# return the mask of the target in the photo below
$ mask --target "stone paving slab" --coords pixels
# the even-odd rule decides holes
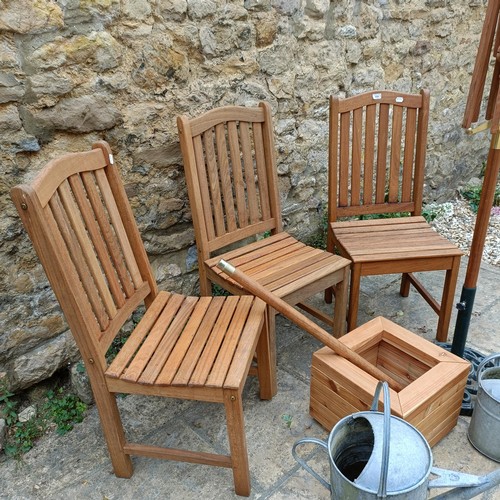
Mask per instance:
[[[0,463],[0,499],[157,499],[235,499],[231,471],[227,469],[134,457],[135,473],[131,479],[118,479],[113,474],[100,428],[96,408],[91,407],[84,421],[65,436],[47,435],[19,463],[9,459]],[[277,317],[278,368],[278,395],[271,401],[259,401],[257,381],[249,380],[245,388],[244,405],[252,485],[251,499],[328,499],[329,492],[297,464],[290,453],[295,440],[304,437],[327,438],[328,433],[309,416],[309,380],[312,353],[321,346],[318,342],[283,318]],[[130,439],[145,439],[153,444],[174,446],[181,445],[212,452],[228,452],[222,407],[212,404],[135,396],[118,399]],[[406,300],[399,296],[399,276],[363,278],[359,323],[363,322],[381,314],[432,341],[438,318],[413,289]],[[500,269],[484,264],[479,278],[477,296],[467,344],[485,354],[500,352]],[[481,475],[498,468],[500,464],[486,458],[471,446],[465,435],[471,418],[461,416],[455,429],[433,448],[434,466]],[[301,455],[308,457],[308,463],[327,479],[329,474],[328,463],[324,450],[307,446],[301,449]],[[420,278],[429,286],[438,290],[443,280],[439,273],[427,273]],[[500,486],[477,497],[485,500],[500,499]],[[457,298],[460,294],[466,263],[465,258],[458,283]],[[454,311],[450,328],[450,341],[455,327],[456,316]],[[440,490],[431,490],[430,497],[439,494]]]

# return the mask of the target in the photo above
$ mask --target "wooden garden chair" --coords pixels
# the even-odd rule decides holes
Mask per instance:
[[[193,119],[181,115],[177,120],[198,252],[201,295],[211,295],[213,282],[234,294],[246,293],[242,287],[218,268],[217,264],[221,258],[233,264],[291,305],[300,304],[304,309],[332,326],[336,337],[345,333],[345,322],[349,261],[325,251],[305,245],[283,230],[275,158],[271,112],[269,104],[263,102],[257,107],[220,107]],[[335,309],[333,317],[301,302],[330,287],[336,287]],[[269,316],[273,358],[275,360],[275,340],[274,317],[275,313],[271,308]],[[255,241],[255,236],[265,234],[269,236]]]
[[[387,91],[374,91],[343,99],[331,96],[330,101],[329,154],[329,196],[328,201],[329,227],[327,247],[330,252],[336,251],[352,261],[348,315],[348,331],[356,328],[361,276],[402,273],[401,296],[408,296],[411,283],[438,315],[437,340],[446,342],[462,252],[454,245],[434,231],[422,216],[422,203],[427,132],[429,115],[429,92],[423,89],[419,95]],[[413,274],[413,272],[442,270],[446,272],[441,302],[439,304]],[[392,218],[370,218],[375,214],[398,214]]]
[[[71,329],[87,369],[115,474],[120,477],[130,477],[133,473],[131,454],[232,468],[236,494],[247,495],[250,491],[249,470],[242,407],[242,389],[250,370],[259,376],[261,399],[271,399],[275,375],[270,356],[265,303],[252,296],[214,297],[192,297],[158,290],[129,202],[107,143],[99,141],[91,151],[67,154],[48,163],[31,184],[13,187],[12,197]],[[115,398],[116,393],[131,393],[220,403],[224,405],[227,421],[230,456],[132,443],[126,439]],[[108,365],[106,352],[123,325],[143,302],[146,306],[146,312],[113,361]],[[255,351],[258,362],[256,368],[252,363]]]

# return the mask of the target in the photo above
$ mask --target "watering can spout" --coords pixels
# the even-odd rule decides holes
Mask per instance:
[[[429,482],[429,488],[469,487],[482,485],[487,481],[486,476],[480,476],[453,471],[432,466],[431,473],[439,477]]]
[[[456,484],[455,484],[453,489],[434,497],[433,500],[465,500],[473,498],[486,491],[500,484],[500,469],[497,469],[492,472],[483,476],[471,476],[471,480],[475,477],[481,483],[476,486],[471,485],[462,487]],[[432,480],[429,487],[435,487],[432,483],[436,480]],[[446,486],[454,486],[449,484]],[[435,468],[434,467],[432,471],[433,473]]]

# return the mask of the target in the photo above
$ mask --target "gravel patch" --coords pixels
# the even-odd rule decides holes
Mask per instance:
[[[476,219],[476,214],[472,211],[468,202],[464,200],[456,200],[439,205],[435,204],[426,205],[426,209],[438,214],[431,224],[440,234],[456,244],[466,255],[469,255]],[[496,266],[500,266],[500,207],[493,207],[490,214],[489,226],[486,237],[482,261]]]

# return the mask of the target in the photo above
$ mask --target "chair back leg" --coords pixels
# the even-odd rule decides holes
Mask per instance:
[[[403,273],[401,278],[400,295],[403,297],[408,297],[410,289],[411,282],[409,278],[409,274],[407,273]]]
[[[349,296],[349,302],[347,318],[347,332],[352,331],[355,327],[356,329],[359,304],[360,285],[361,273],[361,267],[355,264],[352,265],[351,274]]]
[[[348,300],[350,267],[346,266],[344,269],[344,274],[343,278],[334,288],[335,303],[334,304],[333,331],[336,338],[340,337],[346,333],[346,320],[347,322],[346,313]],[[332,299],[331,295],[333,295],[331,286],[325,292],[325,298],[328,298],[327,294],[330,293],[330,302],[326,303],[331,303]]]

